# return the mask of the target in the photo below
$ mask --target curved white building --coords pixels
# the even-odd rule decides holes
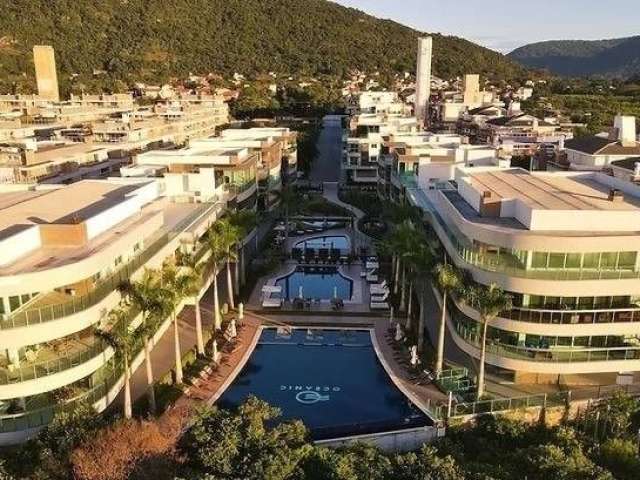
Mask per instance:
[[[22,441],[47,423],[62,405],[85,400],[101,411],[115,398],[122,385],[122,370],[113,350],[100,341],[93,332],[121,299],[116,289],[121,281],[138,277],[145,267],[157,268],[178,250],[195,248],[196,242],[224,209],[226,201],[224,186],[218,188],[219,196],[211,196],[206,203],[196,203],[183,198],[181,203],[164,195],[166,188],[165,179],[116,179],[78,182],[69,186],[26,187],[7,186],[0,190],[0,445]],[[168,319],[156,334],[158,339],[170,323]],[[143,359],[139,354],[133,367]],[[138,320],[132,315],[133,325]]]
[[[522,383],[615,383],[617,373],[640,371],[640,187],[600,173],[531,173],[524,170],[476,167],[457,169],[455,188],[415,191],[409,196],[429,214],[431,225],[450,259],[461,268],[468,270],[476,282],[487,285],[494,283],[513,295],[514,307],[492,322],[489,329],[488,356],[489,371],[504,380]],[[449,331],[459,349],[478,359],[480,334],[479,313],[471,306],[458,301],[449,318]]]

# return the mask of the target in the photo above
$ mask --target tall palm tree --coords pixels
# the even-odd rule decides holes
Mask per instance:
[[[189,293],[188,289],[191,281],[187,274],[179,272],[173,264],[165,263],[161,271],[163,296],[167,302],[171,312],[174,335],[174,346],[176,377],[176,384],[181,385],[183,382],[183,370],[178,317],[176,310],[178,305]]]
[[[511,295],[507,294],[500,288],[494,284],[487,287],[479,285],[471,287],[467,289],[467,300],[473,308],[477,310],[480,316],[480,321],[482,326],[481,347],[480,363],[477,386],[477,400],[479,400],[484,396],[485,388],[485,376],[486,348],[488,329],[489,323],[495,319],[500,313],[513,307]]]
[[[285,222],[285,232],[284,244],[286,249],[286,247],[289,234],[289,220],[291,212],[295,210],[298,205],[298,196],[296,192],[291,187],[287,185],[283,185],[282,190],[274,192],[277,196],[279,198],[281,207],[284,212]]]
[[[205,263],[199,263],[194,255],[182,255],[181,260],[181,264],[186,270],[181,273],[184,278],[185,296],[193,298],[195,319],[196,339],[196,347],[198,355],[204,355],[204,337],[203,333],[201,312],[200,305],[200,294],[202,287]]]
[[[410,257],[417,242],[416,241],[417,232],[413,224],[408,220],[399,225],[392,235],[391,242],[393,248],[396,253],[397,257],[394,284],[394,293],[397,294],[402,286],[403,290],[405,286],[406,272],[405,274],[406,261]],[[402,271],[403,277],[401,282],[400,274]],[[404,292],[401,296],[404,298]]]
[[[217,229],[211,228],[207,234],[206,240],[209,251],[209,256],[207,261],[208,267],[212,273],[214,297],[214,320],[213,324],[214,328],[214,332],[221,329],[220,305],[219,302],[218,277],[218,273],[222,264],[226,257],[226,247]]]
[[[159,320],[166,311],[166,304],[163,300],[157,271],[146,269],[141,280],[134,282],[128,280],[122,283],[119,287],[120,293],[126,298],[127,302],[141,313],[142,317],[142,323],[138,329],[143,338],[148,389],[149,408],[152,414],[156,412],[156,406],[150,340],[157,330]]]
[[[239,236],[239,229],[226,218],[224,218],[217,222],[214,226],[217,230],[224,247],[227,276],[227,284],[229,305],[231,309],[235,309],[234,293],[234,289],[231,270],[231,265],[233,262],[237,262],[238,258],[236,247],[240,239]]]
[[[237,227],[240,241],[238,241],[236,245],[238,260],[236,263],[236,273],[235,277],[236,283],[236,292],[238,292],[241,284],[245,284],[246,266],[244,255],[244,249],[242,244],[244,240],[258,224],[256,213],[250,210],[239,210],[231,213],[229,217],[231,224]]]
[[[450,294],[461,289],[463,280],[459,270],[449,263],[438,264],[435,269],[436,282],[442,292],[443,299],[441,316],[439,325],[436,349],[437,355],[435,369],[436,377],[439,379],[443,369],[444,359],[444,348],[446,328],[447,301]]]
[[[426,292],[427,278],[433,268],[434,258],[431,250],[426,244],[422,243],[416,247],[415,251],[411,258],[412,264],[415,274],[418,283],[417,288],[420,296],[423,297]],[[418,351],[422,352],[424,349],[424,342],[425,320],[424,297],[419,303],[418,343]]]
[[[123,414],[126,419],[132,418],[131,376],[131,363],[139,338],[135,330],[131,330],[129,325],[130,315],[130,309],[121,304],[109,312],[107,319],[108,326],[105,328],[99,328],[95,330],[96,336],[101,339],[112,348],[122,358],[124,370],[124,399]]]

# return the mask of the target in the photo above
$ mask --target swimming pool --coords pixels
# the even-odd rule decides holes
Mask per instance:
[[[392,382],[381,365],[373,348],[369,332],[328,329],[324,330],[295,329],[283,335],[275,329],[265,329],[255,350],[240,374],[217,402],[224,408],[233,408],[239,405],[252,394],[281,409],[283,419],[301,419],[310,430],[314,440],[359,434],[376,433],[398,429],[430,425],[431,421],[404,396]]]
[[[326,300],[333,299],[336,293],[338,298],[344,300],[351,300],[353,292],[353,281],[341,275],[336,267],[316,266],[318,267],[297,267],[295,271],[288,275],[276,281],[276,285],[282,287],[284,299],[291,299],[299,297],[301,287],[303,298],[308,298]]]
[[[330,249],[349,250],[349,242],[347,236],[322,236],[312,238],[302,241],[296,243],[295,247],[303,249],[307,248],[316,250],[322,248]]]

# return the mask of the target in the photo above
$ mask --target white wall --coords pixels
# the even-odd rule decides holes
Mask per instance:
[[[41,242],[39,228],[37,225],[33,225],[22,231],[3,240],[0,240],[0,266],[8,265],[16,260],[32,251],[37,249],[41,246]]]

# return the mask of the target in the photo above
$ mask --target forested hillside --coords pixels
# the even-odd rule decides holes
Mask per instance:
[[[0,0],[0,79],[16,78],[24,73],[30,75],[33,69],[30,52],[33,44],[52,44],[56,50],[59,69],[65,77],[71,74],[87,75],[96,70],[105,70],[111,77],[123,80],[156,79],[177,74],[214,72],[224,74],[238,72],[248,75],[267,72],[340,75],[351,69],[413,71],[418,32],[394,22],[375,18],[324,0]],[[459,38],[435,35],[435,73],[445,77],[471,72],[509,79],[522,75],[522,68],[499,54]]]
[[[594,76],[627,78],[640,74],[640,36],[627,38],[591,41],[550,41],[531,44],[517,49],[510,53],[509,57],[530,67],[547,69],[553,73],[568,76]]]

